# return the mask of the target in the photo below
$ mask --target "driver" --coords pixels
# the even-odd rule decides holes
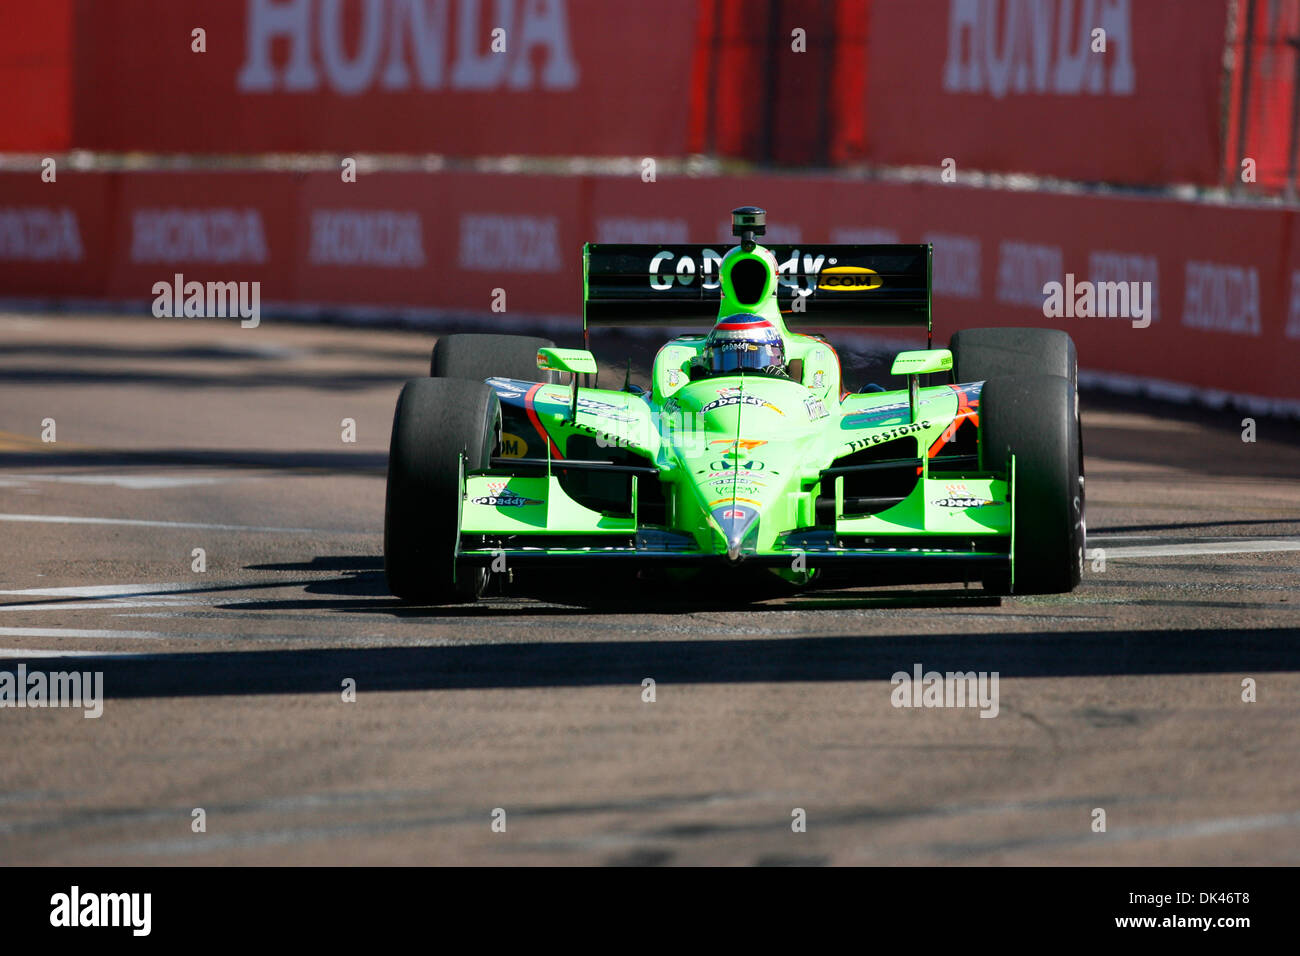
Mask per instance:
[[[701,358],[702,371],[705,375],[716,376],[755,372],[789,378],[781,334],[770,321],[757,314],[739,313],[720,319],[707,337]]]

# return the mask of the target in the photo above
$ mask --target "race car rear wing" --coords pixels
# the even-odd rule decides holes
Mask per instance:
[[[789,328],[912,326],[931,328],[931,245],[798,244],[768,246],[778,262],[778,302]],[[710,246],[699,244],[587,244],[584,248],[584,330],[590,325],[677,325],[716,320],[720,297],[718,270],[729,245],[721,243]]]

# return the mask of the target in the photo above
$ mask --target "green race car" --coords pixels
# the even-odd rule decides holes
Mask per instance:
[[[584,252],[584,345],[590,326],[711,323],[710,331],[673,337],[655,356],[648,392],[627,382],[619,389],[590,387],[598,367],[590,351],[556,348],[550,340],[512,335],[450,335],[436,342],[430,377],[407,381],[397,402],[390,445],[384,541],[386,579],[392,592],[406,601],[433,604],[475,599],[491,575],[505,581],[534,569],[561,569],[575,581],[607,581],[610,575],[754,577],[795,587],[977,581],[996,594],[1069,592],[1080,580],[1085,538],[1083,465],[1073,341],[1062,331],[1024,328],[963,330],[953,335],[948,348],[901,352],[891,372],[906,377],[907,389],[844,391],[839,356],[823,336],[799,328],[900,326],[931,328],[931,247],[926,245],[763,246],[764,210],[743,206],[732,213],[736,245],[725,252],[700,245],[586,245]]]

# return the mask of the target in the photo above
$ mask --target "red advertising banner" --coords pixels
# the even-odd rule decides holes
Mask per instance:
[[[226,0],[218,4],[201,0],[76,0],[75,145],[92,149],[212,153],[316,151],[426,153],[460,156],[530,154],[678,156],[685,152],[695,1],[664,0],[653,7],[580,0]]]
[[[343,183],[340,176],[323,174],[304,177],[299,195],[294,257],[297,297],[309,302],[421,307],[503,317],[508,322],[513,315],[581,314],[581,256],[587,179],[582,178],[465,174],[441,176],[422,174],[362,175],[353,183]]]
[[[261,300],[291,302],[298,296],[292,281],[296,201],[299,179],[294,174],[229,172],[177,173],[143,172],[118,176],[110,246],[107,293],[111,298],[134,300],[154,298],[153,286],[161,281],[175,284],[177,274],[186,282],[259,282]]]
[[[954,159],[957,169],[1026,172],[1077,180],[1122,183],[1218,182],[1222,150],[1219,117],[1227,0],[877,0],[871,7],[866,158],[881,164],[938,166],[946,158]]]
[[[598,180],[591,195],[595,235],[609,241],[730,241],[726,210],[742,201],[767,208],[771,242],[929,242],[934,245],[935,341],[944,342],[959,328],[986,326],[1054,327],[1068,332],[1076,341],[1082,368],[1142,379],[1183,383],[1204,390],[1300,400],[1300,381],[1289,371],[1300,359],[1300,242],[1295,212],[1202,203],[966,188],[954,185],[853,182],[828,177],[766,176],[712,181],[661,182],[651,187],[616,179]],[[1059,283],[1062,302],[1058,314],[1047,315],[1045,285]],[[1284,275],[1280,251],[1289,250],[1291,269]],[[655,189],[653,204],[646,201],[644,189]]]
[[[104,297],[108,278],[112,220],[111,198],[116,175],[101,173],[78,173],[56,167],[54,182],[43,181],[40,171],[0,174],[0,295],[11,297],[67,298]]]
[[[1294,378],[1297,359],[1300,354],[1300,218],[1293,214],[1287,217],[1287,237],[1286,246],[1288,254],[1282,279],[1286,297],[1285,306],[1284,349],[1280,360],[1285,363],[1285,371]]]
[[[581,309],[581,248],[584,241],[731,244],[729,209],[755,203],[769,210],[769,243],[928,242],[934,244],[935,341],[943,344],[957,329],[985,325],[1065,329],[1078,344],[1081,369],[1118,382],[1175,383],[1185,394],[1259,396],[1295,413],[1300,401],[1300,216],[1293,209],[796,176],[705,178],[578,177],[471,174],[360,174],[354,183],[326,173],[61,173],[54,184],[33,173],[0,175],[0,298],[151,300],[158,282],[257,282],[268,314],[285,305],[463,315],[467,321],[506,328],[541,317],[559,317],[579,329]]]

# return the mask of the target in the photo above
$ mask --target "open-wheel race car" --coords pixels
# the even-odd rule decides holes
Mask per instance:
[[[603,582],[620,573],[668,582],[705,576],[721,585],[741,574],[795,587],[977,581],[995,594],[1067,593],[1079,583],[1084,550],[1084,479],[1074,344],[1062,331],[1027,328],[968,329],[953,334],[948,348],[899,352],[891,374],[905,377],[906,389],[845,391],[838,353],[815,328],[905,326],[924,328],[932,343],[930,245],[762,246],[766,213],[754,206],[733,211],[735,246],[724,252],[701,245],[588,244],[584,250],[584,346],[593,325],[712,326],[668,340],[654,358],[649,387],[591,388],[598,368],[591,352],[524,335],[445,335],[434,346],[430,377],[407,381],[397,402],[390,445],[384,541],[384,566],[391,591],[405,601],[434,604],[475,599],[490,576],[557,568]]]

